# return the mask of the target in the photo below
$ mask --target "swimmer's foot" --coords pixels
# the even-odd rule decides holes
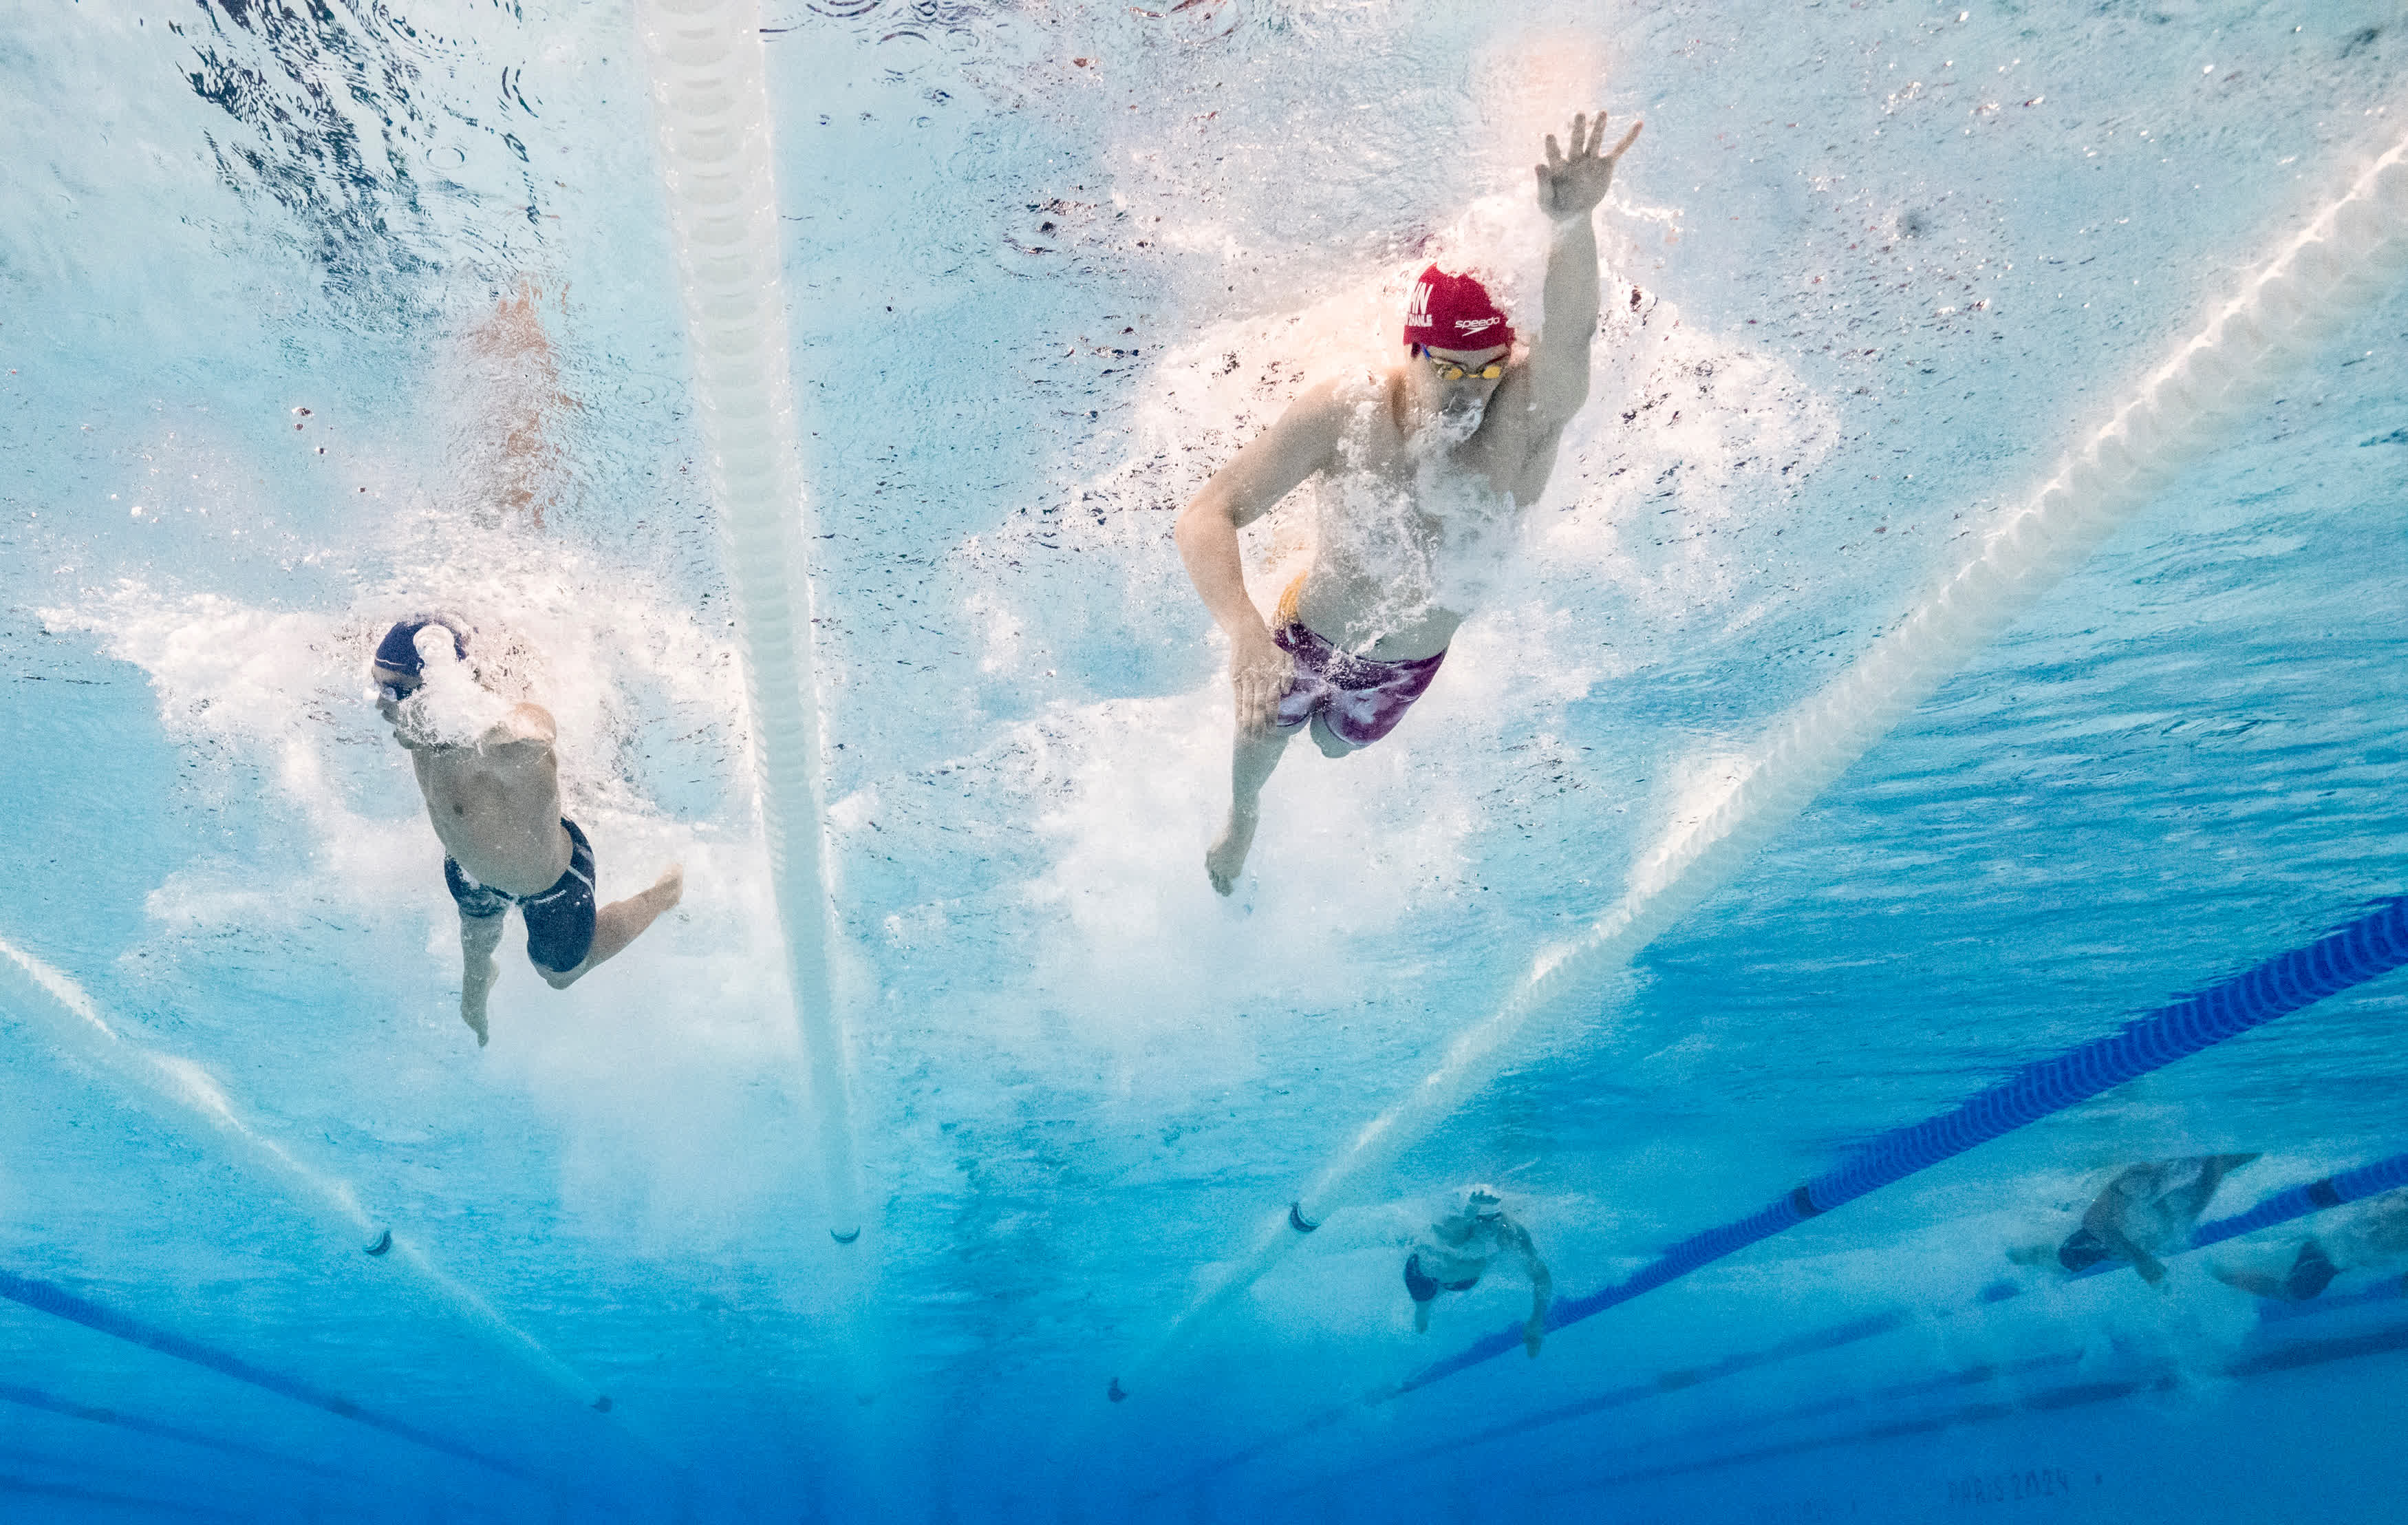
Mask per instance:
[[[646,891],[601,908],[596,914],[595,928],[585,958],[572,970],[565,971],[541,971],[544,980],[555,989],[566,989],[595,967],[623,951],[655,920],[681,901],[683,886],[682,865],[672,864]]]
[[[2285,1295],[2292,1301],[2310,1301],[2319,1296],[2339,1273],[2339,1270],[2315,1241],[2311,1240],[2303,1244],[2284,1284]]]
[[[498,974],[498,966],[489,953],[480,961],[472,949],[464,964],[463,986],[460,1012],[462,1020],[475,1033],[480,1048],[488,1044],[487,1007],[490,991]]]
[[[1243,869],[1258,822],[1258,816],[1252,813],[1241,813],[1234,808],[1224,830],[1206,855],[1205,864],[1212,887],[1225,898],[1232,893],[1238,877]]]

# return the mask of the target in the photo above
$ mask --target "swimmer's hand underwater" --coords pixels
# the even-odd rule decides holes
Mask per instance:
[[[1635,123],[1608,153],[1598,152],[1608,118],[1601,110],[1592,122],[1585,114],[1576,115],[1570,136],[1571,153],[1568,157],[1560,152],[1556,138],[1551,134],[1544,138],[1548,163],[1534,166],[1540,207],[1551,219],[1559,223],[1585,217],[1601,202],[1609,189],[1619,160],[1639,136],[1644,122]]]
[[[1256,622],[1250,626],[1241,625],[1232,641],[1230,670],[1238,726],[1247,733],[1257,736],[1268,734],[1273,728],[1281,700],[1296,679],[1296,662],[1289,653],[1278,645],[1267,627]]]

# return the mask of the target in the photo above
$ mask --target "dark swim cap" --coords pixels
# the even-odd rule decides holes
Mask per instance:
[[[423,671],[423,662],[414,641],[418,633],[432,624],[450,632],[456,658],[466,660],[469,642],[466,622],[454,614],[439,613],[414,615],[392,626],[376,650],[375,665],[396,671],[416,675]]]
[[[2057,1253],[2060,1265],[2069,1272],[2077,1273],[2086,1270],[2112,1257],[2113,1251],[2096,1235],[2086,1227],[2078,1229],[2063,1243]]]

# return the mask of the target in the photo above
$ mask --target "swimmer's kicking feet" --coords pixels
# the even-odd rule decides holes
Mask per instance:
[[[427,662],[467,663],[470,627],[456,615],[415,616],[392,626],[376,651],[372,670],[379,710],[409,753],[436,834],[447,851],[444,877],[460,913],[463,951],[462,1018],[482,1046],[488,1042],[487,1001],[497,970],[494,957],[509,907],[518,905],[526,925],[528,957],[549,984],[562,989],[624,948],[682,896],[682,868],[673,865],[648,890],[596,910],[594,855],[583,832],[562,814],[552,716],[538,705],[522,702],[471,738],[452,741],[428,729],[423,698]]]
[[[491,482],[487,506],[503,519],[523,514],[536,531],[545,528],[545,515],[558,499],[565,468],[552,419],[555,410],[580,406],[562,390],[557,355],[542,322],[543,293],[530,281],[522,281],[513,293],[499,299],[491,314],[467,331],[462,393],[482,417],[470,437],[470,449],[486,453],[479,463]]]
[[[1415,284],[1403,332],[1408,359],[1382,374],[1326,381],[1308,390],[1206,484],[1181,514],[1176,536],[1186,568],[1208,610],[1229,638],[1236,717],[1230,814],[1205,864],[1214,890],[1229,895],[1245,863],[1258,822],[1260,794],[1295,730],[1308,727],[1324,755],[1338,757],[1383,738],[1432,682],[1467,609],[1437,582],[1454,515],[1501,505],[1509,512],[1536,504],[1553,470],[1562,432],[1587,398],[1590,340],[1599,319],[1598,252],[1591,219],[1639,125],[1604,151],[1605,117],[1575,117],[1568,154],[1548,136],[1547,163],[1536,166],[1538,201],[1555,224],[1542,290],[1547,328],[1525,347],[1478,279],[1430,266]],[[1315,560],[1281,598],[1274,623],[1265,624],[1244,588],[1238,534],[1311,476],[1324,471],[1362,481],[1386,496],[1379,511],[1365,513],[1361,496],[1325,492]]]

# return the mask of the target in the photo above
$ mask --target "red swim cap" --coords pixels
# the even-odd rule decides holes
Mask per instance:
[[[1403,333],[1406,344],[1466,352],[1484,350],[1512,343],[1513,330],[1479,279],[1469,275],[1448,275],[1434,263],[1418,278],[1410,301]]]

